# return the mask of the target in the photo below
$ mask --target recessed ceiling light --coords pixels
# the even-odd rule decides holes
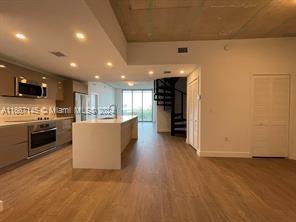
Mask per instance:
[[[0,63],[0,68],[6,68],[6,66],[1,64]]]
[[[70,65],[72,67],[77,67],[77,64],[73,62],[71,62]]]
[[[96,78],[94,79],[99,79],[101,77],[97,75],[93,76]]]
[[[42,77],[43,80],[48,79],[46,77]]]
[[[21,40],[26,40],[27,38],[24,34],[20,33],[17,33],[15,34],[16,38],[17,38]]]
[[[186,71],[182,70],[181,69],[180,74],[184,74],[185,72]]]
[[[125,79],[125,76],[123,75],[120,76],[122,77],[120,78]]]
[[[154,73],[155,72],[151,70],[147,73],[149,73],[149,75],[153,75]]]
[[[76,37],[78,40],[82,40],[82,41],[86,39],[86,38],[85,34],[81,32],[77,32],[76,34],[75,32]]]
[[[128,82],[129,87],[130,86],[134,86],[134,83],[132,82]]]
[[[110,67],[114,66],[113,65],[112,62],[107,62],[106,65]]]

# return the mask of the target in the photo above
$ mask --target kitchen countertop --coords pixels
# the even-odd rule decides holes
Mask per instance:
[[[98,119],[88,120],[86,121],[76,122],[73,124],[121,124],[129,121],[135,118],[137,118],[137,116],[135,115],[131,116],[119,116],[115,119],[103,119],[105,118]]]
[[[73,117],[55,117],[57,118],[46,120],[40,120],[24,121],[17,121],[15,122],[11,121],[7,122],[3,121],[0,121],[0,128],[5,127],[13,126],[18,125],[29,125],[37,123],[44,123],[49,122],[62,120],[73,119]]]

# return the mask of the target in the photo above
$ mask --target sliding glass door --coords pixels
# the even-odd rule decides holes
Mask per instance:
[[[138,121],[152,121],[153,119],[153,108],[152,97],[153,95],[152,90],[123,90],[123,115],[137,115],[138,117]]]
[[[142,114],[143,120],[144,121],[152,121],[153,119],[153,108],[152,110],[153,105],[152,101],[153,95],[152,90],[146,90],[141,92],[144,94],[142,94],[143,102],[142,110],[143,116]]]
[[[122,109],[123,111],[123,115],[132,115],[133,113],[132,105],[133,105],[132,95],[132,91],[123,90],[123,105]]]

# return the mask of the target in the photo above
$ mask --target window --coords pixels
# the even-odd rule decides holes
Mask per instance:
[[[153,119],[153,108],[152,97],[153,95],[152,90],[123,90],[123,105],[122,109],[123,111],[123,115],[137,115],[138,117],[138,121],[152,121]]]
[[[132,115],[132,91],[130,91],[124,90],[123,93],[123,114],[126,115]]]
[[[152,121],[153,114],[153,110],[152,108],[153,106],[152,101],[152,97],[153,95],[151,90],[145,90],[147,91],[143,91],[143,112],[142,110],[143,117],[143,121]]]

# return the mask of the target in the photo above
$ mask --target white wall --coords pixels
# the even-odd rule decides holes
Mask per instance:
[[[85,0],[90,9],[96,17],[106,33],[109,37],[116,48],[124,60],[126,61],[127,57],[127,42],[116,17],[110,4],[109,0]]]
[[[157,118],[156,122],[157,126],[157,132],[171,132],[171,117],[170,112],[164,110],[163,107],[164,106],[157,106]]]
[[[291,119],[290,126],[290,144],[291,150],[290,148],[290,153],[289,157],[296,160],[296,114],[295,116],[296,110],[296,76],[295,74],[291,76],[291,93],[290,104],[291,108],[290,113],[290,121]]]
[[[195,63],[200,65],[202,77],[201,82],[201,132],[201,151],[206,155],[229,156],[248,156],[250,151],[250,128],[251,124],[250,120],[250,107],[251,101],[250,92],[251,74],[296,74],[296,38],[279,38],[277,39],[228,40],[218,41],[178,42],[150,43],[132,43],[128,45],[128,58],[129,64],[135,64],[139,65],[150,64]],[[189,53],[186,55],[180,55],[176,53],[178,47],[185,47],[189,47]],[[157,50],[157,56],[154,55]]]
[[[121,114],[122,114],[122,108],[123,104],[122,95],[122,89],[115,89],[115,104],[117,105],[118,109],[118,113]]]
[[[102,107],[107,107],[112,104],[115,104],[115,89],[112,87],[108,85],[101,82],[88,82],[88,94],[98,94],[99,96],[99,106]]]

